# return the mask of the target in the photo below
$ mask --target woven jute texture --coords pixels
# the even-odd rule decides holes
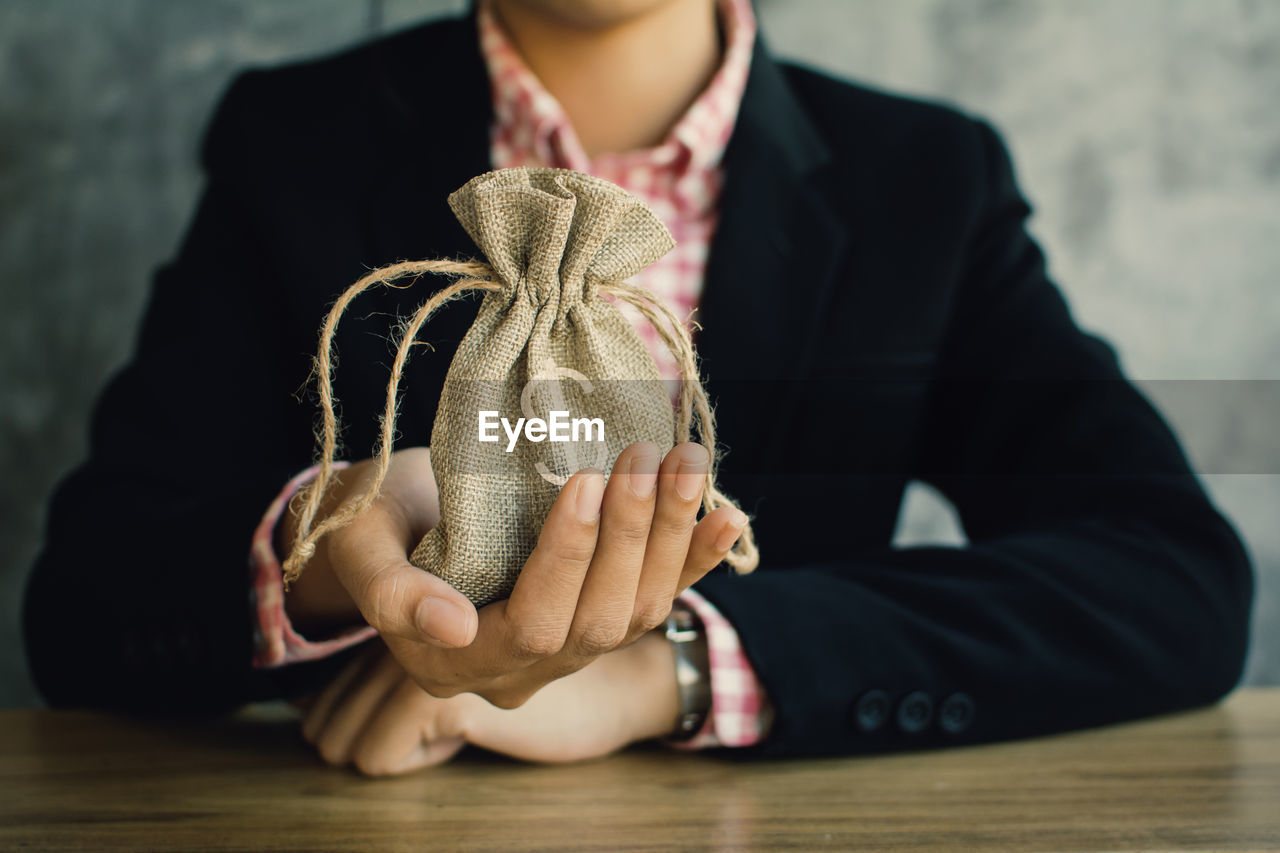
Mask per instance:
[[[418,334],[437,309],[473,291],[485,293],[477,317],[459,345],[447,373],[431,435],[431,461],[439,492],[441,520],[411,553],[410,562],[445,579],[478,607],[509,595],[564,481],[576,471],[593,466],[608,474],[619,453],[634,442],[653,441],[664,454],[677,443],[697,439],[713,451],[702,498],[705,513],[734,503],[717,489],[714,416],[702,386],[689,334],[682,321],[651,293],[625,282],[675,245],[666,227],[642,201],[607,181],[567,170],[519,167],[478,176],[448,197],[451,208],[488,263],[437,260],[401,262],[366,275],[339,297],[323,326],[315,370],[322,414],[320,475],[301,497],[297,541],[284,567],[286,583],[298,576],[322,536],[350,522],[373,503],[389,466],[401,374]],[[333,470],[338,429],[331,384],[333,338],[342,313],[359,294],[376,285],[404,287],[399,281],[429,273],[458,278],[432,295],[402,328],[387,394],[373,483],[313,527]],[[655,328],[682,370],[675,399],[633,326],[610,299],[630,306]],[[740,572],[750,572],[759,562],[750,525],[725,560]],[[529,419],[539,419],[550,428],[515,432]],[[489,420],[488,440],[481,440],[484,418]]]
[[[458,346],[448,374],[432,431],[432,461],[440,496],[441,521],[413,551],[411,562],[440,576],[479,605],[508,596],[560,489],[555,480],[591,465],[607,472],[622,449],[637,441],[654,441],[664,453],[674,445],[674,408],[653,360],[631,323],[598,293],[600,283],[629,279],[675,245],[667,229],[642,202],[609,182],[577,173],[544,169],[511,169],[480,176],[449,196],[451,209],[490,263],[504,289],[486,294],[475,322]],[[585,428],[576,442],[529,441],[521,437],[510,452],[507,434],[499,427],[497,443],[479,442],[478,412],[494,410],[514,424],[522,417],[550,418],[551,411],[568,411],[570,418],[600,419],[605,441],[588,441]]]

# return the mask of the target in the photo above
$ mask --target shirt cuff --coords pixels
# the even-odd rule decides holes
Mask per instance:
[[[252,663],[255,668],[271,668],[324,658],[375,636],[377,631],[371,626],[357,626],[329,639],[318,641],[307,640],[295,631],[284,608],[284,593],[281,563],[274,546],[277,526],[285,508],[296,493],[318,475],[319,465],[308,468],[293,478],[270,505],[254,532],[249,559],[251,578],[250,602],[254,615],[254,653]],[[349,462],[334,463],[335,471],[349,466]]]
[[[742,648],[737,632],[720,611],[696,591],[688,589],[677,599],[690,608],[699,618],[704,626],[707,641],[712,697],[712,708],[701,730],[692,738],[686,741],[669,743],[673,748],[692,750],[719,747],[743,747],[755,745],[766,738],[773,719],[773,709],[763,688]]]

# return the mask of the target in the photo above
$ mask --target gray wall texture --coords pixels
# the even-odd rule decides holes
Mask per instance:
[[[1033,224],[1081,324],[1112,339],[1126,366],[1173,419],[1216,500],[1244,532],[1258,569],[1259,591],[1248,683],[1280,684],[1280,398],[1280,323],[1280,301],[1273,292],[1280,250],[1280,2],[1251,0],[762,0],[759,9],[774,51],[878,86],[952,101],[992,120],[1007,134],[1026,190],[1039,210]],[[37,550],[46,502],[54,482],[84,455],[87,418],[95,395],[129,354],[153,268],[174,250],[200,187],[195,151],[212,103],[237,69],[324,52],[462,5],[442,0],[2,0],[0,7],[0,468],[0,706],[36,703],[20,652],[18,617],[22,580]],[[958,540],[961,535],[944,503],[922,487],[908,496],[898,541]]]

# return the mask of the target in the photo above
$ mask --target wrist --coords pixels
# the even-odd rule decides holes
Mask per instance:
[[[321,540],[305,571],[289,584],[285,592],[283,605],[291,626],[304,635],[323,635],[362,622],[363,618],[353,600],[332,569],[327,552],[327,540]],[[281,560],[290,553],[297,537],[297,519],[293,512],[286,510],[278,523],[273,543],[277,555]],[[321,519],[333,509],[338,497],[333,489],[322,506]]]
[[[317,553],[304,573],[290,585],[284,596],[284,608],[291,624],[300,634],[321,636],[364,622],[363,617],[351,597],[331,569],[327,561]]]
[[[705,627],[696,612],[681,602],[676,602],[667,621],[664,633],[673,654],[679,709],[675,730],[671,737],[676,742],[689,741],[696,737],[706,724],[713,705],[710,678],[709,650]]]
[[[636,733],[633,740],[644,740],[669,736],[674,732],[680,705],[677,686],[675,662],[671,646],[662,630],[650,631],[627,650],[633,659],[636,678],[630,681],[636,693],[629,705],[637,711],[632,729]]]

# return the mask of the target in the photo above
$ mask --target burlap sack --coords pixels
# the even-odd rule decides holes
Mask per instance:
[[[488,264],[435,261],[401,263],[375,272],[353,285],[334,306],[323,328],[316,367],[323,417],[320,475],[303,497],[297,544],[285,565],[286,583],[298,575],[322,534],[347,523],[374,500],[389,461],[400,376],[418,332],[438,307],[474,289],[486,292],[476,320],[459,345],[446,378],[431,437],[432,464],[440,495],[441,521],[412,552],[411,562],[442,577],[480,606],[508,595],[566,478],[588,465],[609,472],[619,452],[636,441],[652,441],[665,452],[679,442],[697,438],[714,450],[714,420],[701,385],[687,329],[651,293],[623,282],[671,249],[675,242],[655,214],[640,200],[607,181],[567,170],[523,168],[492,172],[473,179],[448,198],[453,212],[488,260]],[[371,286],[427,272],[465,276],[428,299],[402,331],[389,385],[375,483],[312,529],[315,513],[331,477],[337,427],[331,392],[329,350],[339,317],[353,298]],[[655,327],[682,367],[676,406],[651,357],[629,320],[603,295],[631,304]],[[727,560],[740,571],[752,571],[758,560],[749,527]],[[731,503],[716,487],[714,463],[705,486],[704,511]],[[546,427],[518,431],[512,428],[536,418]]]

